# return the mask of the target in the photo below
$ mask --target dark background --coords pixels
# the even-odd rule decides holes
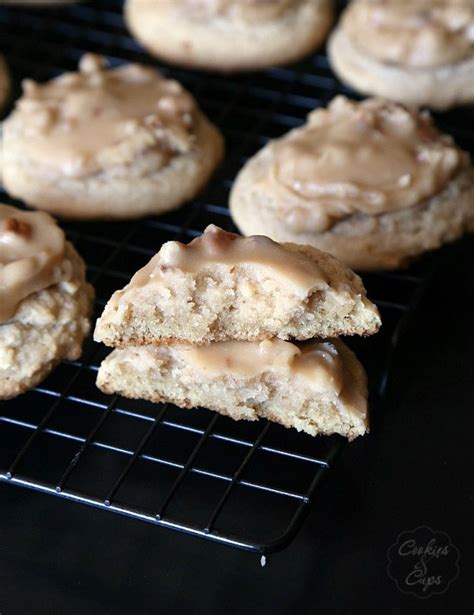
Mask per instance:
[[[472,413],[474,406],[474,238],[470,237],[444,249],[437,262],[433,282],[409,322],[395,356],[387,402],[373,411],[371,434],[346,446],[317,492],[303,528],[289,547],[269,557],[263,569],[257,556],[10,485],[0,483],[0,614],[143,614],[167,612],[212,613],[380,613],[452,614],[473,613],[473,564]],[[303,121],[305,113],[344,89],[334,78],[322,53],[317,55],[293,70],[268,71],[264,74],[227,79],[202,77],[185,71],[173,71],[194,94],[226,133],[228,156],[225,168],[202,201],[182,208],[183,216],[191,217],[207,203],[224,203],[233,177],[245,158],[267,141]],[[84,49],[106,52],[114,60],[152,61],[124,32],[118,0],[30,14],[3,8],[0,14],[1,45],[14,75],[16,95],[20,78],[27,75],[41,80],[75,66]],[[422,525],[447,533],[460,552],[460,574],[445,594],[422,599],[401,594],[387,573],[387,551],[400,532]],[[462,111],[441,115],[436,120],[465,147],[473,148],[472,113]],[[115,288],[123,285],[123,279],[114,279]],[[104,298],[112,291],[104,286]],[[100,244],[92,243],[91,252]]]

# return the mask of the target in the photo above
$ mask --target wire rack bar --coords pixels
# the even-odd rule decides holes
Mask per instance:
[[[271,424],[267,423],[263,428],[253,445],[246,455],[241,465],[239,466],[232,479],[210,517],[203,531],[207,534],[211,532],[214,525],[219,514],[227,500],[234,486],[237,482],[248,464],[262,442]]]
[[[147,431],[124,469],[109,492],[105,500],[106,506],[110,506],[116,493],[132,468],[133,465],[140,456],[143,450],[155,431],[160,421],[165,414],[167,409],[165,404]]]

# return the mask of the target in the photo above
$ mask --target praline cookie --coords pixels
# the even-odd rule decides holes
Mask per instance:
[[[338,26],[332,35],[328,47],[329,56],[332,67],[342,80],[361,92],[389,98],[406,104],[429,107],[440,110],[446,109],[455,105],[474,103],[474,3],[470,0],[388,0],[353,0],[343,14]]]
[[[371,335],[379,329],[380,319],[377,309],[368,299],[360,278],[329,255],[311,247],[276,243],[263,235],[245,238],[210,225],[203,234],[186,245],[176,241],[166,243],[147,265],[136,273],[125,288],[114,293],[96,324],[95,339],[111,346],[150,344],[206,344],[227,340],[262,340],[276,336],[282,339],[304,339],[345,335]]]
[[[134,35],[153,55],[176,64],[204,69],[223,71],[255,70],[273,65],[286,64],[297,60],[316,49],[323,41],[333,20],[332,0],[201,0],[160,0],[153,2],[146,0],[128,0],[125,6],[125,15],[128,26]]]
[[[205,407],[237,420],[254,420],[264,418],[312,435],[338,433],[351,440],[367,431],[367,386],[365,372],[353,353],[339,340],[292,343],[278,339],[259,342],[228,341],[191,348],[167,346],[141,346],[116,349],[105,360],[99,369],[97,384],[104,393],[118,393],[126,397],[145,399],[156,402],[170,402],[184,408]]]
[[[79,72],[65,74],[42,85],[29,81],[24,82],[24,93],[3,125],[3,183],[8,192],[33,207],[46,210],[64,217],[84,219],[103,218],[130,218],[162,213],[178,207],[197,193],[206,182],[222,157],[223,141],[219,132],[205,117],[192,97],[177,82],[164,78],[152,69],[139,65],[125,65],[108,70],[102,58],[89,54],[82,58]]]
[[[84,263],[71,244],[66,240],[63,232],[48,214],[41,212],[25,212],[6,205],[0,205],[0,399],[8,399],[37,386],[62,359],[74,360],[80,357],[83,339],[89,331],[93,294],[93,288],[86,282]]]
[[[362,270],[391,269],[403,266],[416,256],[457,238],[466,231],[474,230],[474,172],[467,153],[461,150],[449,136],[441,134],[434,126],[429,115],[378,99],[369,99],[359,103],[337,96],[326,109],[318,109],[309,114],[306,124],[271,142],[246,163],[235,181],[230,198],[231,215],[241,232],[247,235],[264,233],[277,241],[311,245],[332,254],[351,268]]]

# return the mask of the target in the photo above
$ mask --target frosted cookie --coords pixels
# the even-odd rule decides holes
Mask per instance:
[[[96,324],[95,339],[111,346],[150,344],[203,344],[225,340],[261,340],[271,337],[303,339],[344,335],[368,335],[376,332],[380,325],[380,318],[376,307],[368,300],[361,279],[332,257],[311,247],[288,244],[280,245],[263,236],[244,238],[210,225],[203,234],[186,245],[176,241],[167,242],[144,268],[138,271],[124,289],[114,293]]]
[[[223,155],[223,142],[220,133],[204,116],[191,96],[177,82],[163,78],[155,71],[140,65],[124,65],[114,69],[106,69],[102,58],[89,54],[81,59],[79,72],[65,74],[42,85],[29,81],[24,82],[24,93],[3,125],[3,182],[7,191],[33,207],[71,218],[131,218],[168,211],[179,206],[196,194],[207,181]]]
[[[361,92],[384,97],[411,105],[426,106],[441,110],[460,104],[470,104],[474,102],[474,3],[469,0],[353,0],[344,13],[338,26],[332,35],[328,47],[329,56],[332,67],[342,80]]]
[[[20,7],[27,6],[33,8],[40,8],[50,6],[73,4],[82,0],[0,0],[0,5],[4,4],[9,5],[15,5]]]
[[[0,205],[0,399],[8,399],[37,386],[62,359],[76,360],[80,355],[83,340],[89,330],[93,293],[92,287],[86,283],[84,263],[71,244],[66,240],[63,232],[48,214],[41,212],[25,212],[6,205]]]
[[[177,64],[204,69],[224,71],[255,70],[269,66],[293,62],[310,53],[324,41],[333,19],[333,0],[227,0],[159,0],[152,2],[148,0],[128,0],[125,6],[125,15],[128,26],[134,35],[150,52],[158,57]]]
[[[114,350],[100,366],[96,384],[105,393],[118,393],[125,397],[145,399],[156,402],[169,402],[184,408],[205,407],[237,420],[254,420],[264,418],[312,435],[337,433],[352,439],[367,432],[367,388],[365,372],[353,353],[339,340],[317,342],[293,343],[275,339],[261,342],[223,342],[194,348],[141,346]]]
[[[248,235],[263,233],[277,241],[311,245],[331,253],[352,269],[367,270],[399,268],[418,255],[460,237],[466,230],[474,230],[474,173],[467,153],[458,148],[451,138],[436,129],[427,113],[420,114],[394,103],[372,98],[359,103],[337,96],[326,109],[318,109],[309,114],[306,124],[269,143],[247,162],[237,177],[230,196],[232,218],[242,233]]]
[[[4,59],[2,55],[0,55],[0,110],[2,110],[6,103],[10,92],[10,79],[8,70]]]

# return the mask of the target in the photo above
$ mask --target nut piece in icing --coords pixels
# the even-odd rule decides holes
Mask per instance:
[[[323,41],[333,20],[333,0],[182,0],[149,2],[149,0],[127,0],[125,7],[126,21],[133,34],[152,54],[177,64],[211,70],[227,71],[254,70],[278,64],[286,64],[297,60],[316,49]]]
[[[36,386],[63,359],[75,360],[80,356],[83,340],[90,327],[89,319],[92,305],[93,289],[86,281],[84,263],[55,222],[48,214],[41,212],[26,212],[0,203],[0,399],[9,399]]]
[[[118,393],[123,396],[159,402],[170,402],[184,408],[205,407],[237,420],[254,420],[264,418],[312,435],[338,433],[351,440],[367,431],[367,385],[364,370],[354,355],[340,340],[300,343],[292,343],[279,340],[267,340],[262,342],[229,341],[192,348],[169,346],[140,346],[115,349],[100,366],[96,385],[105,393]]]
[[[281,245],[264,236],[242,237],[211,225],[200,236],[186,245],[178,242],[167,242],[144,268],[138,271],[127,286],[113,294],[96,326],[95,339],[112,346],[158,343],[173,344],[203,344],[226,340],[262,340],[272,337],[302,339],[358,334],[365,335],[374,333],[381,325],[377,309],[367,298],[360,278],[333,258],[310,247],[287,244]]]
[[[354,269],[379,269],[399,267],[415,256],[459,236],[473,226],[473,172],[467,153],[458,148],[451,138],[436,129],[429,115],[381,99],[369,99],[359,103],[338,96],[327,108],[312,111],[305,125],[268,144],[247,163],[239,174],[231,192],[230,205],[234,221],[244,234],[266,233],[275,240],[309,244],[329,252]]]
[[[78,73],[66,73],[42,85],[26,79],[23,85],[23,96],[17,101],[15,110],[3,124],[3,180],[8,191],[33,206],[66,216],[79,218],[110,217],[133,217],[172,209],[194,194],[208,178],[222,154],[222,141],[218,132],[205,118],[190,95],[175,81],[165,79],[154,70],[141,65],[131,64],[109,70],[103,57],[87,54],[81,59]]]
[[[454,105],[474,102],[474,4],[469,0],[353,0],[342,15],[340,23],[330,40],[329,53],[332,66],[341,78],[360,91],[385,97],[409,104],[429,106],[438,109],[444,109]]]

